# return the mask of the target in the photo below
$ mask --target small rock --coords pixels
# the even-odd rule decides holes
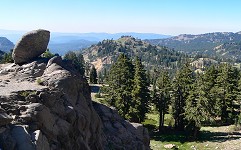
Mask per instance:
[[[55,63],[61,66],[62,64],[62,58],[59,56],[55,56],[49,60],[47,66],[48,67],[54,63]]]
[[[196,148],[193,144],[191,147],[191,149],[196,150]]]
[[[177,148],[176,147],[176,145],[174,144],[168,144],[164,145],[164,148],[169,149]]]

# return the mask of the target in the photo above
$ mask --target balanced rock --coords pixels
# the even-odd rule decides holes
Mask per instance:
[[[39,56],[44,52],[46,51],[49,42],[50,36],[50,32],[46,30],[41,29],[37,30],[31,31],[25,34],[19,41],[14,48],[12,56],[16,64],[22,64],[30,61]]]

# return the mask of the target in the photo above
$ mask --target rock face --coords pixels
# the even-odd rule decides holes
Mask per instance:
[[[103,149],[102,130],[102,124],[100,118],[93,108],[87,81],[76,72],[68,62],[63,62],[60,57],[55,57],[48,61],[44,60],[35,61],[21,66],[9,64],[0,67],[0,74],[4,69],[4,74],[1,74],[0,79],[5,82],[7,79],[8,81],[4,88],[11,88],[8,94],[1,93],[0,98],[0,149],[15,150],[15,149],[22,150],[60,150],[79,149],[94,150]],[[15,83],[19,84],[14,87],[9,86]],[[58,65],[60,64],[65,64],[62,66]]]
[[[99,115],[102,121],[104,128],[105,133],[104,131],[105,136],[104,139],[105,145],[104,143],[105,148],[104,149],[127,150],[146,150],[150,149],[149,146],[150,140],[148,132],[146,128],[144,128],[142,124],[135,123],[131,123],[123,119],[117,112],[117,111],[102,104],[97,103],[93,103],[93,105],[95,109]]]
[[[47,47],[50,37],[50,32],[46,30],[38,29],[40,30],[35,30],[27,33],[21,38],[14,48],[12,56],[16,64],[22,64],[28,62],[29,62],[40,55],[44,52],[46,51]]]
[[[90,89],[86,79],[78,73],[69,61],[62,60],[62,58],[55,56],[49,60],[44,58],[35,60],[20,66],[17,64],[0,64],[0,149],[7,150],[91,150],[134,149],[149,149],[149,137],[146,129],[139,124],[132,124],[126,121],[117,114],[117,112],[101,104],[94,103],[94,108],[91,100]]]

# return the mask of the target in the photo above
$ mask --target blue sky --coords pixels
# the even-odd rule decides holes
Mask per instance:
[[[0,17],[1,21],[0,25],[0,29],[21,30],[29,30],[41,28],[56,32],[77,32],[81,33],[92,32],[105,32],[109,33],[126,32],[133,32],[156,33],[174,35],[186,33],[195,34],[211,32],[236,32],[241,31],[241,0],[1,0],[0,5]]]

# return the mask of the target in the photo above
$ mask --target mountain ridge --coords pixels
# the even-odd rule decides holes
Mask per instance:
[[[211,33],[208,33],[195,35],[189,34],[183,34],[169,38],[165,39],[164,39],[144,40],[154,45],[165,46],[166,46],[180,52],[182,52],[193,55],[201,54],[208,55],[216,55],[225,58],[233,59],[234,57],[233,58],[230,54],[228,55],[225,54],[229,51],[236,51],[235,54],[241,54],[238,49],[234,49],[226,48],[228,49],[223,49],[222,52],[215,50],[215,48],[223,44],[228,43],[237,43],[241,42],[241,32],[235,32],[237,33],[229,32],[215,32]],[[236,57],[234,58],[239,58],[237,57]]]
[[[56,32],[52,32],[51,35],[51,40],[53,40],[57,37],[61,37],[70,36],[79,38],[92,41],[101,41],[105,39],[117,39],[124,35],[128,35],[132,36],[136,38],[145,39],[163,38],[167,38],[172,36],[171,35],[167,35],[154,33],[148,33],[130,32],[121,32],[113,33],[99,32],[95,32],[77,33],[79,32],[73,33]],[[17,42],[17,41],[21,36],[21,35],[25,33],[27,31],[9,30],[0,29],[0,36],[4,36],[6,37],[15,43]],[[16,37],[13,37],[14,36]]]
[[[7,52],[11,50],[12,48],[13,50],[14,44],[12,42],[5,37],[0,37],[0,50],[5,51],[3,52]]]
[[[57,54],[63,55],[67,52],[71,50],[80,50],[84,48],[86,48],[96,43],[105,39],[117,39],[124,35],[129,35],[142,39],[164,38],[170,37],[172,36],[159,34],[151,33],[139,33],[133,32],[113,33],[103,33],[105,32],[99,33],[92,32],[88,33],[70,33],[52,32],[51,34],[49,46],[50,51],[54,53],[59,53]],[[0,36],[3,36],[7,38],[11,41],[16,44],[19,39],[25,32],[26,31],[8,30],[4,30],[0,29]]]
[[[116,61],[117,58],[120,53],[124,53],[132,59],[136,56],[137,56],[141,59],[143,63],[147,68],[148,69],[153,70],[154,67],[158,65],[162,68],[164,68],[170,70],[176,68],[178,63],[176,62],[178,61],[180,62],[185,57],[184,54],[179,53],[167,48],[168,47],[163,47],[152,45],[142,40],[129,36],[122,36],[122,37],[116,40],[104,40],[100,42],[97,44],[95,44],[90,47],[83,50],[82,53],[86,61],[92,64],[96,67],[97,71],[103,71],[103,68],[107,68],[111,66],[112,63]]]

